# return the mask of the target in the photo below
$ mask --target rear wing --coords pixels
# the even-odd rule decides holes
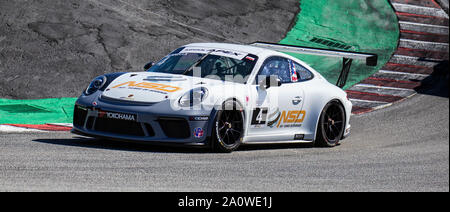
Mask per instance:
[[[249,45],[259,47],[282,52],[287,52],[292,53],[313,55],[322,56],[343,58],[343,66],[339,77],[336,85],[341,88],[345,86],[350,69],[353,59],[364,60],[367,66],[377,66],[378,56],[379,55],[368,53],[353,52],[347,51],[333,50],[317,48],[298,46],[289,45],[272,43],[264,42],[254,42]]]

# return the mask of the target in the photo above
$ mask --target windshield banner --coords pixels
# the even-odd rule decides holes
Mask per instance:
[[[190,47],[182,50],[180,53],[194,53],[207,54],[211,52],[212,55],[222,56],[229,57],[234,59],[241,60],[246,56],[248,55],[248,53],[238,52],[239,51],[221,49],[213,48],[206,48],[200,47],[198,48],[194,47]]]

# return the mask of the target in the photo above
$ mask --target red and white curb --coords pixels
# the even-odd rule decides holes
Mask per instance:
[[[386,65],[380,70],[368,78],[353,86],[346,91],[350,100],[354,105],[352,114],[361,114],[386,107],[415,95],[417,93],[415,89],[421,86],[421,81],[430,76],[433,71],[433,67],[444,60],[448,60],[449,56],[449,16],[439,5],[435,0],[390,0],[398,17],[400,29],[400,37],[397,50]]]
[[[35,132],[46,132],[65,131],[69,131],[72,129],[73,125],[70,123],[50,123],[48,124],[42,124],[38,125],[28,124],[1,124],[0,127],[0,133],[16,133]]]

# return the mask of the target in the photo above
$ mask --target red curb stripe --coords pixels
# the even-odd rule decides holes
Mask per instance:
[[[427,32],[422,32],[418,31],[408,30],[401,29],[400,32],[401,33],[405,33],[416,34],[423,35],[436,36],[440,36],[443,34],[439,34]]]
[[[406,13],[398,12],[396,13],[399,20],[400,21],[413,22],[418,23],[435,25],[444,26],[448,26],[449,20],[445,18],[432,16],[421,15]]]
[[[427,1],[421,0],[392,0],[390,1],[394,3],[407,4],[417,6],[427,7],[436,8],[442,8],[437,3],[432,0]]]
[[[416,17],[425,18],[440,19],[447,19],[447,18],[435,16],[426,15],[418,14],[403,12],[395,12],[397,16],[405,16]]]
[[[349,98],[356,99],[372,101],[377,101],[390,103],[398,101],[404,98],[397,96],[385,95],[374,93],[365,92],[359,91],[346,91],[348,95]]]
[[[449,41],[448,35],[437,35],[439,34],[431,35],[421,34],[405,32],[403,32],[400,34],[400,38],[405,39],[415,40],[422,41],[433,42],[444,43],[448,43]]]
[[[441,8],[441,7],[435,0],[431,0],[433,4],[434,4],[436,8]]]
[[[420,82],[408,81],[401,80],[397,80],[382,78],[381,78],[370,77],[360,82],[365,84],[369,84],[378,86],[389,87],[397,88],[412,89],[419,87],[421,84]]]
[[[395,54],[398,55],[411,56],[415,57],[430,58],[435,59],[444,60],[449,58],[449,52],[444,52],[432,51],[415,49],[400,47],[396,50]]]
[[[6,125],[18,127],[25,128],[35,129],[47,131],[69,131],[73,128],[70,127],[60,126],[48,124],[39,125],[25,124],[6,124]]]
[[[370,112],[374,110],[373,108],[367,108],[355,106],[353,106],[352,109],[352,114],[359,115],[361,114]]]
[[[409,81],[403,80],[387,79],[385,78],[371,77],[366,78],[368,79],[382,81],[396,82],[401,83],[412,84],[416,84],[419,82]]]
[[[383,70],[387,70],[401,72],[408,73],[427,74],[432,74],[433,72],[433,68],[429,67],[414,65],[404,64],[392,63],[388,63],[381,69]]]
[[[397,12],[397,16],[399,21],[403,21],[417,23],[434,25],[443,26],[448,26],[448,20],[449,19],[432,16],[417,15],[415,14],[403,13]]]

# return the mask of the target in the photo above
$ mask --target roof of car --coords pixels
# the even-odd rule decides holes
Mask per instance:
[[[213,48],[217,48],[236,51],[249,53],[253,54],[258,55],[264,52],[271,51],[273,50],[270,50],[258,47],[247,45],[234,44],[226,43],[193,43],[191,44],[185,45],[185,47],[198,47]]]

